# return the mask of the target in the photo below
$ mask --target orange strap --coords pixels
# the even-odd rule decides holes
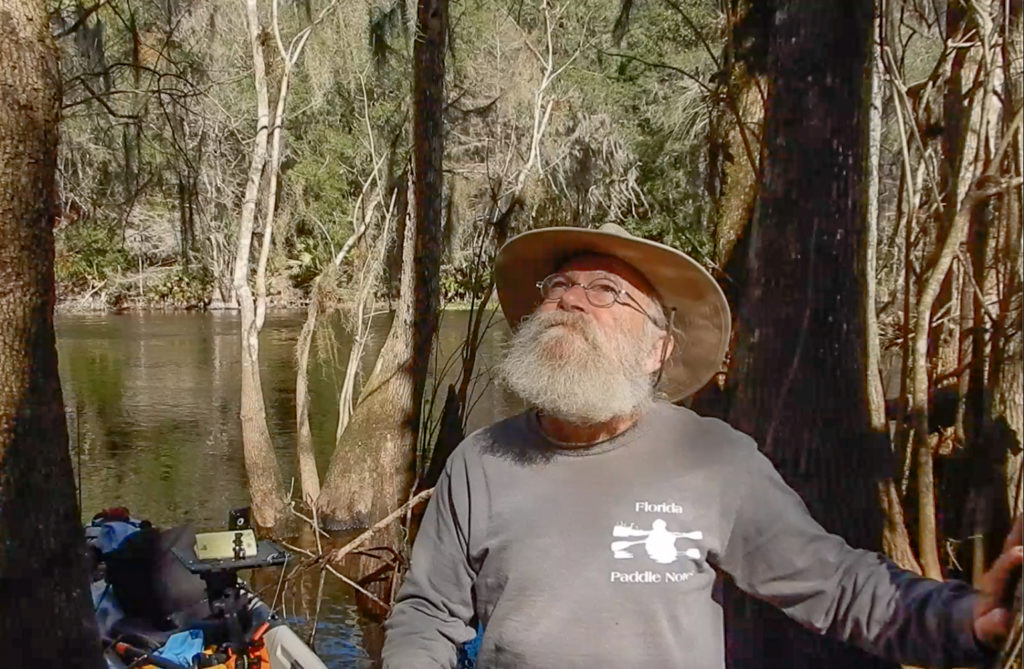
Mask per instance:
[[[260,641],[267,631],[269,630],[270,626],[269,622],[264,621],[260,626],[254,633],[252,639],[254,643]]]

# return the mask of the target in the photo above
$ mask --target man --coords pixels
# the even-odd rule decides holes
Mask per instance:
[[[800,623],[898,661],[920,665],[979,664],[1009,630],[1009,613],[998,604],[1010,572],[1021,563],[1019,523],[1010,549],[995,563],[980,593],[961,583],[939,583],[902,571],[877,554],[854,549],[821,528],[750,439],[723,423],[653,399],[656,385],[671,400],[698,390],[717,370],[727,347],[729,309],[717,284],[696,262],[671,248],[633,237],[615,225],[597,230],[555,228],[532,231],[510,240],[500,252],[495,267],[500,304],[515,333],[500,371],[506,384],[536,409],[471,434],[451,455],[419,530],[409,572],[388,623],[383,656],[386,669],[455,666],[457,647],[484,629],[478,663],[485,668],[586,667],[723,667],[722,611],[711,595],[717,569],[730,574],[741,588],[776,605]]]

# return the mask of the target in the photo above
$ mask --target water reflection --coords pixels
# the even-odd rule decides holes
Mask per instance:
[[[188,522],[206,530],[223,527],[229,509],[248,504],[239,423],[239,381],[238,322],[235,313],[151,313],[122,315],[60,315],[56,321],[60,367],[73,459],[79,463],[83,516],[87,518],[106,506],[127,506],[135,515],[165,527]],[[261,338],[261,363],[269,426],[286,482],[295,474],[295,343],[305,314],[280,312],[269,314]],[[351,343],[337,324],[327,323],[315,336],[309,374],[311,427],[320,471],[325,472],[334,444],[338,394],[343,377],[337,361],[346,361]],[[378,636],[380,632],[360,619],[350,590],[329,575],[324,585],[325,599],[314,636],[317,649],[331,667],[367,667],[366,635]],[[519,410],[515,400],[487,385],[485,376],[468,425],[470,431]],[[448,311],[442,319],[436,358],[440,367],[454,355],[466,332],[468,314]],[[494,364],[507,331],[502,321],[491,332],[480,353],[478,371],[486,371]],[[389,324],[383,317],[375,326],[362,371],[367,374]],[[308,604],[289,603],[285,597],[286,612],[304,625],[310,614]],[[317,587],[318,574],[313,584],[301,583],[299,600],[310,602],[309,589]],[[445,383],[455,380],[456,363],[445,376]]]

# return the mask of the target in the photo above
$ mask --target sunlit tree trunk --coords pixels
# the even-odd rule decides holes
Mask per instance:
[[[868,150],[866,163],[865,214],[865,300],[866,386],[871,430],[881,442],[889,442],[888,427],[886,419],[884,390],[881,379],[880,335],[876,311],[877,255],[879,219],[881,146],[885,89],[883,84],[884,70],[881,51],[885,33],[885,2],[875,2],[870,67],[870,103],[868,119]],[[899,490],[894,475],[894,470],[879,480],[878,489],[880,505],[884,515],[882,543],[885,553],[904,568],[920,572],[920,567],[914,555],[905,521]]]
[[[331,529],[345,529],[368,526],[397,506],[404,491],[411,489],[413,472],[412,461],[415,452],[416,428],[411,422],[413,415],[413,389],[411,371],[412,333],[415,323],[412,294],[415,227],[410,220],[406,225],[402,244],[403,258],[399,301],[390,330],[372,371],[364,384],[354,411],[331,460],[317,504],[320,523]]]
[[[1003,373],[1016,371],[1019,380],[1019,351],[1012,358],[1013,340],[1018,328],[1005,329],[999,314],[1004,303],[999,299],[998,281],[1000,257],[1013,256],[1017,249],[1002,248],[999,242],[1003,208],[1012,205],[1012,191],[973,208],[965,247],[960,254],[963,265],[961,332],[961,387],[963,400],[958,415],[957,431],[967,440],[969,457],[969,487],[961,525],[963,535],[971,537],[971,578],[977,585],[993,558],[1000,553],[1009,524],[1004,467],[1008,452],[1014,450],[1012,430],[1006,430],[1005,413],[997,418],[993,411],[994,389]],[[976,58],[978,75],[985,79],[976,96],[971,123],[976,151],[990,155],[1004,133],[1003,115],[1013,116],[1012,108],[1004,109],[1003,99],[1005,70],[997,46],[1002,27],[1000,3],[979,0],[974,6],[975,25],[979,27],[980,56]],[[973,169],[966,178],[972,180],[977,177]]]
[[[295,393],[296,413],[296,449],[302,498],[306,505],[311,507],[315,504],[320,492],[320,485],[313,444],[309,416],[310,397],[308,379],[309,360],[313,337],[321,309],[321,299],[317,285],[325,275],[321,273],[314,285],[307,311],[306,319],[300,332],[296,347],[296,357],[297,367]]]
[[[952,307],[955,299],[959,310],[959,302],[953,294],[953,278],[945,268],[940,276],[935,270],[921,273],[912,350],[910,410],[915,470],[918,554],[924,575],[937,579],[943,577],[939,556],[940,531],[937,515],[935,460],[942,435],[930,430],[929,399],[935,389],[932,380],[935,376],[947,374],[957,367],[959,344],[958,319],[950,318],[932,327],[932,314],[937,304]],[[958,49],[949,58],[948,72],[939,79],[941,102],[941,132],[939,136],[938,184],[945,206],[932,209],[936,216],[922,228],[925,245],[925,256],[931,270],[945,239],[949,237],[957,208],[961,166],[963,161],[963,75],[968,49]],[[947,37],[960,34],[965,25],[966,7],[954,0],[946,5],[944,27]],[[924,99],[918,112],[919,118],[926,119],[929,100]],[[952,436],[947,429],[946,440]]]
[[[269,112],[268,90],[263,51],[263,37],[256,0],[245,0],[246,17],[253,63],[253,72],[257,101],[257,124],[239,225],[233,277],[233,286],[240,313],[241,385],[241,404],[240,415],[245,463],[255,521],[261,527],[274,528],[284,520],[285,502],[280,470],[275,455],[267,423],[259,361],[259,336],[265,307],[260,310],[257,297],[265,300],[265,295],[254,296],[249,284],[251,246],[261,182],[267,160]]]
[[[68,667],[98,669],[103,662],[89,595],[85,548],[70,459],[53,324],[55,177],[61,96],[57,54],[51,35],[47,8],[41,0],[0,0],[0,169],[0,349],[0,644],[4,667]]]
[[[989,537],[989,554],[998,549],[996,526],[1004,525],[991,514],[1005,505],[995,500],[993,493],[1002,490],[998,448],[991,430],[995,425],[990,408],[992,378],[1006,364],[998,363],[999,324],[981,303],[991,303],[992,283],[989,278],[993,216],[1001,207],[999,194],[1008,191],[1003,185],[1005,145],[999,138],[1001,102],[997,93],[1004,75],[994,45],[1000,42],[995,15],[998,5],[987,2],[972,3],[970,8],[951,2],[945,15],[947,72],[937,67],[928,86],[936,86],[942,100],[941,149],[935,198],[938,223],[925,228],[932,237],[919,273],[919,290],[914,319],[911,412],[913,423],[913,446],[917,454],[918,546],[925,575],[941,579],[940,547],[945,535]],[[934,392],[952,389],[961,404],[956,413],[955,430],[945,429],[940,443],[965,449],[968,472],[955,474],[970,484],[967,495],[950,501],[943,515],[945,521],[940,528],[936,506],[938,485],[935,473],[935,433],[941,415],[930,416],[929,402]],[[983,539],[973,540],[974,575],[979,577],[987,558]],[[968,32],[975,36],[967,49],[958,39]]]
[[[969,295],[971,329],[965,331],[962,349],[966,353],[965,403],[962,420],[969,443],[969,485],[961,533],[972,538],[971,577],[977,584],[993,558],[1000,553],[1011,515],[1017,512],[1016,500],[1020,466],[1022,397],[1021,390],[1020,271],[1020,186],[1006,190],[973,208],[964,257],[970,260],[964,286],[965,300]],[[974,107],[978,107],[978,147],[988,154],[1004,140],[1019,147],[1013,121],[1020,104],[1020,64],[1007,54],[1020,49],[1012,34],[1019,26],[1020,5],[980,2],[973,6],[980,37],[980,59],[984,82]],[[1019,151],[1011,149],[1009,159],[998,170],[1004,175],[1020,175]],[[1019,13],[1014,27],[1013,9]],[[998,43],[1002,43],[1002,53],[996,53]]]
[[[401,300],[390,331],[370,377],[365,384],[342,443],[335,450],[318,503],[321,520],[333,527],[363,526],[382,517],[403,502],[414,484],[414,464],[420,424],[420,412],[432,342],[437,326],[439,298],[439,274],[442,245],[442,168],[444,85],[444,60],[447,24],[447,0],[420,0],[417,9],[417,27],[413,53],[413,172],[414,215],[404,234]]]
[[[296,374],[296,440],[298,464],[303,502],[310,507],[314,507],[320,493],[320,483],[313,445],[309,414],[310,399],[309,388],[309,360],[314,333],[327,301],[326,295],[329,291],[324,287],[336,283],[338,269],[349,253],[365,232],[366,226],[364,222],[355,232],[329,266],[324,269],[313,282],[306,318],[296,344],[297,369]],[[360,358],[350,356],[349,364],[346,369],[345,388],[349,387]],[[352,353],[361,345],[357,340],[352,342]],[[362,323],[361,312],[357,317],[357,322]],[[348,418],[339,416],[339,422]]]
[[[735,312],[740,308],[747,261],[747,237],[757,195],[765,89],[764,64],[751,62],[752,56],[740,53],[741,34],[750,29],[742,27],[750,21],[751,3],[747,0],[728,0],[722,3],[727,22],[725,41],[720,57],[721,64],[708,131],[708,166],[705,186],[710,203],[715,263],[720,270],[716,275]],[[718,375],[692,398],[692,407],[701,414],[722,418],[727,414],[730,390],[723,375]]]
[[[731,0],[726,3],[728,25],[725,42],[721,55],[722,71],[718,73],[717,103],[709,129],[709,161],[708,188],[714,211],[715,260],[721,268],[730,264],[734,248],[750,221],[757,189],[757,176],[759,164],[761,125],[763,110],[764,81],[755,64],[744,60],[738,52],[738,26],[747,19],[751,6],[749,0]]]
[[[997,288],[1000,300],[999,309],[1005,323],[1001,342],[1004,364],[999,366],[994,363],[991,368],[997,378],[990,380],[993,387],[993,424],[996,429],[1006,426],[1007,446],[1004,466],[1010,515],[1022,514],[1022,470],[1024,438],[1024,390],[1020,382],[1024,364],[1024,334],[1019,326],[1021,322],[1022,296],[1024,292],[1024,265],[1021,250],[1024,187],[1018,185],[1007,192],[1003,200],[999,240],[996,254],[1001,263],[1003,282]],[[1024,124],[1012,125],[1015,113],[1019,113],[1024,103],[1024,9],[1024,0],[1011,0],[1004,5],[1005,13],[1001,24],[1007,28],[1002,43],[1002,57],[1004,72],[1004,98],[1003,127],[1004,141],[1009,141],[1010,173],[1018,177],[1024,173],[1022,153],[1024,149]]]
[[[887,473],[888,443],[870,431],[865,363],[865,176],[872,21],[871,3],[821,3],[814,0],[781,0],[775,3],[768,47],[769,94],[764,119],[764,147],[758,200],[750,234],[747,284],[738,321],[737,350],[732,366],[737,390],[730,407],[729,422],[753,436],[824,527],[845,537],[853,546],[881,549],[882,523],[876,481]],[[852,647],[810,633],[760,602],[730,600],[728,607],[732,667],[868,667],[886,664]]]

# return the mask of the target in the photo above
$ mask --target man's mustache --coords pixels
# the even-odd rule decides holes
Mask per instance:
[[[549,335],[551,329],[559,326],[563,326],[572,331],[572,334],[577,334],[590,347],[597,350],[602,350],[601,335],[592,319],[585,314],[576,312],[555,311],[545,313],[535,314],[531,318],[535,336]]]
[[[535,314],[532,318],[539,328],[546,329],[559,325],[572,325],[584,328],[588,326],[586,315],[575,312],[557,311]]]

